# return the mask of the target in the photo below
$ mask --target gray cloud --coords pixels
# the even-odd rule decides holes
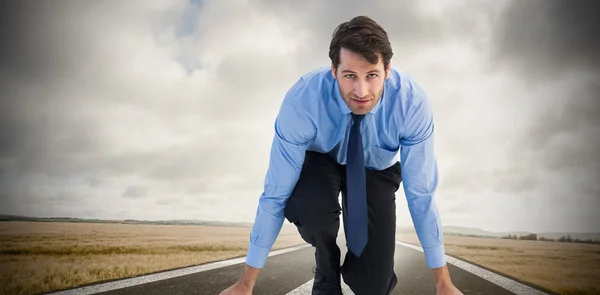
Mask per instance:
[[[122,197],[128,198],[132,198],[134,199],[139,198],[143,198],[147,195],[146,190],[144,187],[134,186],[128,186],[124,192],[123,191]]]
[[[302,51],[299,51],[295,59],[300,69],[307,70],[329,62],[328,52],[331,36],[336,26],[358,15],[366,15],[376,20],[387,32],[394,49],[394,60],[399,66],[416,56],[422,48],[432,46],[453,40],[461,39],[470,42],[477,42],[472,33],[488,24],[480,19],[493,11],[494,5],[472,5],[470,14],[464,14],[461,10],[461,5],[454,2],[433,4],[420,1],[412,1],[392,2],[386,1],[356,2],[351,5],[343,1],[312,2],[294,1],[271,1],[266,0],[257,2],[260,10],[265,12],[269,16],[292,25],[293,33],[303,36]]]
[[[530,141],[523,144],[531,144],[531,151],[543,151],[540,161],[544,167],[550,170],[565,168],[571,170],[582,169],[600,178],[600,131],[600,103],[598,95],[600,88],[600,80],[589,85],[569,98],[563,106],[547,110],[540,114],[539,119],[528,132],[526,137]]]
[[[600,5],[596,0],[571,2],[556,0],[547,1],[511,1],[500,16],[497,24],[498,29],[494,35],[494,41],[496,45],[490,56],[492,61],[495,65],[509,66],[513,68],[514,73],[524,79],[532,81],[542,79],[554,79],[569,71],[581,69],[597,73],[600,63],[600,41],[597,37],[597,32],[600,27],[600,21],[597,17],[600,13]]]
[[[600,186],[597,181],[600,177],[600,124],[600,120],[597,115],[600,111],[600,103],[597,96],[600,84],[596,81],[585,83],[585,81],[575,84],[567,97],[561,97],[556,103],[544,105],[541,110],[532,115],[532,124],[515,135],[510,152],[515,156],[511,164],[516,171],[526,171],[531,175],[535,175],[540,181],[545,177],[547,182],[549,174],[556,174],[561,176],[561,182],[548,184],[569,191],[574,195],[581,195],[600,201]],[[520,179],[512,179],[515,181],[507,181],[508,185],[513,184]],[[548,97],[538,99],[542,101]]]

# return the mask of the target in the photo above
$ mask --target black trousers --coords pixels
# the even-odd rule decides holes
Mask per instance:
[[[396,215],[395,193],[399,188],[402,179],[399,162],[381,171],[366,170],[367,184],[367,196],[369,223],[368,228],[368,244],[359,258],[353,255],[351,251],[347,251],[343,264],[340,269],[340,257],[341,253],[336,241],[340,223],[340,214],[345,226],[346,216],[338,201],[338,195],[342,192],[342,208],[346,203],[346,176],[345,165],[339,165],[329,155],[308,151],[305,160],[299,180],[286,205],[285,216],[288,221],[295,224],[302,238],[316,248],[315,256],[318,268],[321,272],[333,273],[339,270],[345,282],[356,295],[380,295],[389,294],[396,285],[397,278],[394,272],[394,255],[395,249]]]

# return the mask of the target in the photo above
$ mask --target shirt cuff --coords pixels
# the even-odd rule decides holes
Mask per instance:
[[[445,246],[441,245],[440,246],[429,248],[423,248],[427,267],[432,268],[430,269],[442,267],[446,264],[446,259],[445,254],[444,247]]]
[[[268,248],[264,248],[256,245],[252,243],[250,243],[248,249],[248,253],[246,257],[246,264],[247,264],[252,267],[257,268],[263,268],[266,262],[270,249]]]

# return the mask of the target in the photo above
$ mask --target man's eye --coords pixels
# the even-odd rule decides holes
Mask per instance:
[[[345,78],[352,79],[356,78],[357,77],[353,74],[347,74],[346,73]],[[369,79],[373,79],[377,77],[379,75],[375,74],[369,74],[368,77]]]

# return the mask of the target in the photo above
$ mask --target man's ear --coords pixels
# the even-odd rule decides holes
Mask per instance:
[[[336,69],[334,65],[332,63],[331,68],[331,73],[334,79],[336,79]]]
[[[386,79],[390,76],[391,70],[391,61],[387,66],[385,70],[385,79]]]

